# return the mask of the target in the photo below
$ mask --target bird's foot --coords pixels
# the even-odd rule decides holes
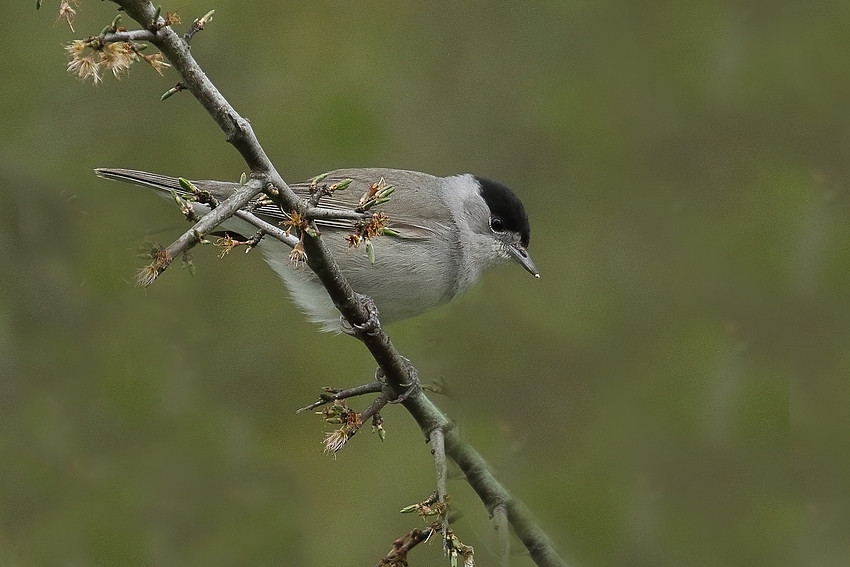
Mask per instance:
[[[394,399],[389,401],[388,403],[395,404],[404,402],[412,395],[421,390],[421,383],[418,377],[418,374],[414,366],[411,364],[409,359],[402,357],[405,363],[405,367],[407,372],[407,382],[400,384],[400,386],[406,389]]]
[[[370,297],[361,294],[355,293],[357,299],[367,312],[368,316],[366,321],[361,324],[354,324],[348,321],[344,316],[340,315],[340,327],[343,332],[351,336],[360,336],[365,334],[372,335],[376,333],[380,328],[380,322],[378,318],[378,310],[374,302]]]

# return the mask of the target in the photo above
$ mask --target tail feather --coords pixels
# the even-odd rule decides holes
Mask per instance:
[[[94,171],[97,176],[106,179],[124,182],[146,187],[166,193],[175,191],[179,194],[183,194],[187,192],[181,187],[177,178],[157,174],[148,172],[134,170],[113,168],[96,168]]]
[[[124,182],[153,189],[167,197],[172,191],[184,197],[188,192],[180,185],[178,178],[142,171],[112,168],[98,168],[94,170],[97,176],[102,178]],[[217,198],[221,200],[228,198],[240,187],[240,183],[209,180],[192,180],[193,185],[202,190],[208,191]]]

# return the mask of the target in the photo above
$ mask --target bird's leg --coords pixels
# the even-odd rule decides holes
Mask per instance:
[[[404,361],[408,377],[408,382],[399,385],[406,389],[394,399],[389,399],[387,403],[394,404],[403,402],[409,398],[417,389],[421,389],[421,385],[415,368],[406,357],[402,357]],[[375,372],[375,377],[378,382],[384,383],[386,389],[385,392],[391,390],[391,386],[386,381],[386,376],[382,368],[378,367]]]
[[[353,336],[365,334],[373,334],[380,329],[380,323],[378,317],[378,310],[373,300],[370,297],[354,292],[357,299],[367,312],[368,316],[366,321],[362,324],[354,324],[348,321],[344,316],[340,315],[340,327],[343,333]]]
[[[404,360],[408,381],[399,385],[406,389],[394,399],[387,402],[392,404],[401,403],[408,399],[413,394],[420,390],[421,390],[421,384],[416,369],[406,357],[401,357]]]

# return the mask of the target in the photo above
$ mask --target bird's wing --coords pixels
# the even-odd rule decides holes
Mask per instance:
[[[395,231],[399,238],[418,240],[431,238],[437,228],[445,228],[446,223],[441,223],[438,219],[428,218],[413,220],[410,215],[402,213],[418,198],[421,185],[427,183],[439,183],[439,179],[429,175],[402,171],[378,169],[351,169],[331,171],[317,184],[311,180],[289,185],[298,197],[309,198],[315,187],[330,186],[350,179],[351,183],[346,189],[321,198],[319,207],[343,211],[353,211],[360,203],[361,198],[372,185],[380,182],[397,187],[388,201],[369,210],[369,212],[384,212],[389,219],[385,226]],[[265,205],[256,208],[254,212],[267,220],[277,222],[289,219],[289,214],[275,205]],[[354,231],[355,221],[344,219],[333,220],[317,220],[316,223],[321,227],[343,231]]]

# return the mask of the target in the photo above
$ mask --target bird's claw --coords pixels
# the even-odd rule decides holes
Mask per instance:
[[[415,367],[410,363],[409,359],[402,357],[404,359],[407,372],[408,381],[399,385],[406,389],[394,399],[387,402],[393,404],[401,403],[405,401],[413,394],[421,390],[421,384]]]
[[[367,312],[368,316],[366,321],[362,324],[355,324],[348,321],[344,316],[340,315],[340,329],[346,334],[353,336],[357,336],[365,334],[371,335],[380,329],[380,322],[378,318],[379,313],[377,307],[372,299],[366,295],[356,294],[357,299]]]

